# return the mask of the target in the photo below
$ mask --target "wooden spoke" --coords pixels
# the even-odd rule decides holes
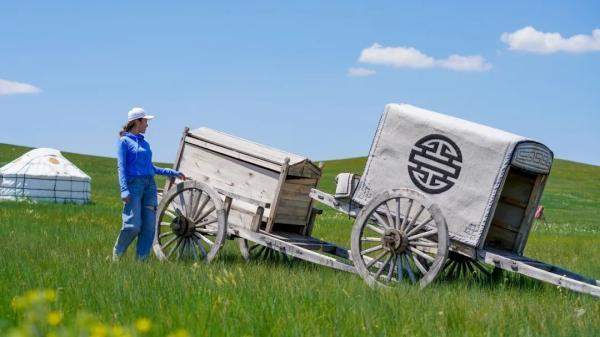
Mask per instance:
[[[384,234],[384,230],[376,226],[371,224],[367,224],[366,227],[377,233],[382,235]]]
[[[394,228],[399,229],[401,225],[401,198],[396,198],[396,211],[395,220],[395,224]]]
[[[395,263],[397,259],[395,254],[393,257],[391,261],[390,260],[390,265],[388,269],[388,273],[386,279],[387,282],[390,282],[392,279],[393,274],[395,267]]]
[[[186,215],[187,215],[187,211],[185,206],[186,204],[184,194],[185,194],[183,190],[178,196],[179,200],[179,204],[183,214]]]
[[[174,213],[169,210],[165,210],[164,213],[164,214],[169,216],[171,219],[172,220],[176,218],[176,217],[175,213]]]
[[[178,238],[176,245],[172,248],[171,249],[167,255],[167,258],[170,258],[173,253],[173,252],[177,250],[181,244],[183,240],[183,238]]]
[[[192,217],[192,219],[198,219],[199,216],[204,209],[204,208],[208,203],[210,200],[210,199],[207,194],[206,198],[203,193],[199,202],[199,203],[194,211],[194,213]]]
[[[176,240],[179,238],[177,236],[173,238],[168,241],[163,245],[163,249],[168,247],[170,245]]]
[[[397,255],[396,258],[396,262],[397,268],[396,266],[397,272],[397,277],[398,281],[402,281],[403,277],[403,269],[401,255]]]
[[[395,228],[395,222],[393,218],[392,219],[391,211],[389,207],[388,202],[385,202],[385,206],[384,211],[385,214],[390,228]]]
[[[205,217],[203,220],[205,221],[196,222],[194,223],[195,227],[204,227],[211,224],[219,222],[217,218],[211,218]]]
[[[415,248],[411,246],[410,248],[409,246],[410,251],[431,262],[435,261],[435,259],[431,256],[426,254],[420,250]]]
[[[204,257],[208,256],[206,250],[202,244],[202,243],[198,238],[194,236],[193,239],[193,240],[196,244],[198,248],[203,256]]]
[[[419,238],[418,240],[412,241],[411,240],[410,245],[417,247],[437,247],[437,243],[433,242],[421,241]]]
[[[389,257],[387,257],[385,261],[380,267],[377,271],[374,276],[375,279],[378,279],[382,273],[385,268],[389,263],[393,257],[393,254],[390,254]]]
[[[361,241],[372,242],[381,242],[381,238],[373,237],[361,237]]]
[[[211,246],[214,244],[213,242],[203,235],[197,232],[194,232],[194,236],[195,236],[205,242]]]
[[[414,227],[410,230],[407,233],[408,236],[412,235],[412,234],[417,232],[418,231],[424,226],[428,224],[433,221],[433,217],[428,218],[425,222],[424,222]]]
[[[408,220],[410,216],[410,214],[413,204],[414,200],[413,199],[409,199],[409,205],[406,213],[401,226],[400,229],[401,231],[405,231]]]
[[[389,252],[385,251],[383,252],[375,258],[371,259],[372,260],[368,262],[366,266],[367,268],[367,269],[374,265],[377,262]]]
[[[196,226],[195,231],[203,234],[216,235],[217,231],[216,229],[210,229],[201,227],[197,227]]]
[[[206,211],[201,214],[201,215],[191,221],[193,221],[195,223],[199,222],[202,218],[203,219],[210,214],[216,209],[214,205],[213,205]]]
[[[391,228],[389,224],[388,224],[376,211],[372,213],[372,215],[382,227],[387,228]]]
[[[405,254],[402,255],[402,256],[404,260],[404,265],[408,276],[412,283],[416,283],[416,279],[411,267],[410,264],[408,256]]]
[[[408,237],[408,240],[412,241],[413,240],[420,238],[428,237],[434,235],[438,233],[438,230],[436,229],[432,229],[432,230],[413,235]]]
[[[383,245],[378,245],[361,251],[361,255],[365,255],[369,253],[370,253],[383,249]]]
[[[422,205],[420,205],[420,208],[418,212],[417,213],[408,224],[406,228],[405,227],[405,232],[409,230],[415,224],[422,213],[424,211],[425,207]]]
[[[427,272],[427,269],[420,263],[417,257],[418,256],[413,255],[413,260],[416,266],[420,271],[424,276]]]
[[[159,235],[159,239],[162,238],[163,238],[170,235],[174,235],[176,234],[172,231],[168,231],[170,232],[163,233]]]

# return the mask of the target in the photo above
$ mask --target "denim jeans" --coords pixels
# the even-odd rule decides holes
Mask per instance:
[[[141,176],[128,179],[127,183],[130,194],[130,201],[124,205],[122,215],[122,227],[114,247],[114,254],[118,257],[122,256],[135,238],[137,237],[137,244],[136,251],[138,259],[143,260],[149,256],[155,233],[155,224],[157,201],[157,191],[155,182],[153,176]]]

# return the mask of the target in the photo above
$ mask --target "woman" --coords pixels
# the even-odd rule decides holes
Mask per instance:
[[[121,137],[118,143],[118,175],[122,200],[124,204],[122,215],[123,224],[113,250],[113,260],[118,260],[126,251],[131,242],[137,237],[137,247],[136,251],[138,260],[144,260],[149,256],[155,233],[155,222],[157,202],[157,191],[154,176],[156,174],[179,178],[185,180],[185,175],[175,170],[153,166],[151,150],[143,135],[148,127],[148,120],[155,117],[146,114],[143,108],[135,107],[128,112],[128,121],[121,132]]]

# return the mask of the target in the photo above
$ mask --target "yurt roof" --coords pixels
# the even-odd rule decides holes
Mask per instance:
[[[19,175],[25,175],[33,177],[54,177],[78,180],[90,180],[91,178],[62,155],[59,150],[48,148],[39,148],[30,151],[18,158],[0,168],[0,174],[4,176]]]

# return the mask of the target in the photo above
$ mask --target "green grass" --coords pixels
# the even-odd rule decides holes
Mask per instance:
[[[115,159],[66,153],[66,157],[92,176],[93,203],[86,206],[0,202],[0,316],[6,325],[13,325],[17,319],[9,304],[13,297],[33,288],[55,288],[59,290],[59,303],[68,318],[81,309],[96,314],[106,322],[127,323],[141,316],[149,317],[154,323],[151,335],[162,336],[178,327],[186,328],[195,336],[262,336],[266,335],[309,336],[403,336],[597,336],[600,332],[600,303],[597,299],[567,291],[516,275],[506,275],[500,280],[492,282],[458,280],[439,282],[423,290],[408,286],[386,291],[371,289],[357,276],[302,262],[289,263],[245,263],[232,243],[228,242],[216,261],[210,265],[166,264],[153,260],[140,264],[129,256],[116,265],[108,260],[121,223]],[[556,160],[543,200],[549,225],[537,225],[529,239],[525,254],[596,278],[600,277],[600,167]],[[317,222],[314,235],[343,244],[348,244],[352,219],[326,209]],[[365,158],[327,161],[321,188],[332,192],[334,175],[342,171],[362,172]],[[28,149],[0,144],[0,165],[13,159]]]

